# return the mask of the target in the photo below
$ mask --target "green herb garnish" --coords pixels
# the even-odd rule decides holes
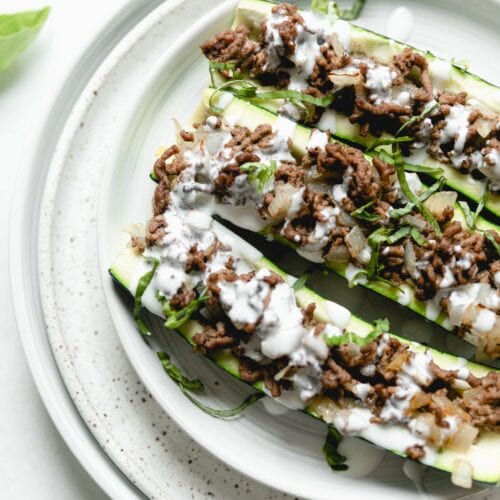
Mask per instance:
[[[323,448],[323,452],[326,460],[331,469],[335,471],[343,471],[348,469],[348,465],[346,464],[347,458],[338,452],[338,448],[341,441],[342,437],[339,431],[332,426],[328,426],[327,433],[325,441]]]
[[[244,411],[250,406],[264,397],[266,395],[263,393],[257,393],[252,395],[248,397],[238,406],[234,408],[221,410],[212,408],[204,404],[190,394],[184,387],[180,386],[183,393],[187,396],[190,401],[203,411],[213,417],[224,419],[234,418],[239,415]]]
[[[176,329],[183,325],[192,315],[192,314],[198,310],[202,303],[204,303],[208,298],[204,291],[199,297],[195,299],[185,307],[179,310],[175,310],[171,308],[169,302],[163,297],[157,295],[157,299],[163,304],[163,311],[166,317],[165,326],[171,329]]]
[[[50,12],[50,6],[37,11],[28,11],[12,14],[0,15],[0,71],[7,69],[10,66],[17,56],[27,49],[35,39],[46,20]]]
[[[485,237],[491,244],[495,250],[497,254],[500,254],[500,246],[493,235],[491,231],[484,231],[484,233],[483,233]]]
[[[384,138],[377,139],[367,148],[367,152],[373,151],[382,146],[398,144],[402,143],[411,142],[415,139],[409,136],[400,136],[402,137]]]
[[[238,79],[241,77],[240,73],[236,69],[236,62],[227,62],[209,61],[209,70],[211,82],[212,86],[216,86],[214,75],[215,71],[219,71],[222,70],[231,72],[231,79]]]
[[[295,103],[300,102],[320,107],[325,107],[329,106],[336,96],[332,95],[319,97],[312,96],[299,91],[291,90],[278,90],[261,92],[252,82],[242,79],[238,79],[225,82],[214,90],[209,100],[209,107],[212,113],[219,114],[224,110],[215,105],[215,97],[222,91],[227,91],[239,98],[250,100],[265,100],[286,99]]]
[[[356,209],[349,214],[352,216],[366,221],[373,222],[380,220],[381,216],[372,212],[368,210],[375,202],[375,199]]]
[[[458,205],[460,206],[464,215],[466,222],[470,229],[476,229],[477,220],[485,205],[489,194],[489,184],[487,181],[483,195],[474,212],[473,213],[471,209],[466,201],[458,201]]]
[[[294,291],[297,291],[303,288],[306,284],[311,275],[316,271],[318,266],[316,264],[312,264],[304,271],[294,283],[292,287]]]
[[[178,367],[171,361],[170,357],[167,353],[163,352],[157,352],[157,355],[162,364],[165,371],[169,376],[173,380],[183,389],[190,390],[199,390],[204,388],[203,383],[198,379],[193,380],[189,379],[183,375]]]
[[[390,324],[388,319],[378,319],[373,322],[373,328],[368,335],[364,336],[357,335],[356,333],[347,331],[342,335],[331,337],[324,336],[325,341],[329,347],[334,346],[343,345],[349,343],[353,343],[359,346],[363,346],[370,343],[383,333],[387,332],[390,328]]]
[[[424,119],[428,115],[434,111],[439,105],[437,102],[429,106],[425,106],[423,111],[421,114],[414,116],[409,119],[400,127],[396,133],[396,136],[398,136],[406,129],[416,123],[418,123]]]
[[[133,317],[136,323],[141,334],[146,335],[150,335],[150,331],[142,319],[141,315],[142,307],[142,297],[153,278],[157,268],[159,264],[159,261],[153,259],[153,265],[152,269],[143,275],[139,280],[135,293],[134,298],[134,302]]]
[[[269,165],[263,163],[255,162],[247,162],[240,166],[240,170],[246,173],[250,182],[256,186],[257,190],[262,193],[267,183],[275,176],[277,167],[277,163],[275,160],[271,160]]]
[[[414,204],[434,230],[437,236],[441,236],[442,232],[436,219],[431,213],[423,204],[423,203],[415,193],[409,187],[404,168],[404,162],[401,153],[399,152],[395,156],[394,166],[396,170],[397,175],[401,189],[410,202]]]
[[[206,413],[214,417],[225,419],[234,417],[240,414],[247,408],[254,403],[266,395],[263,393],[254,394],[245,399],[242,404],[235,408],[221,410],[212,408],[202,403],[192,395],[189,391],[196,391],[204,389],[203,383],[198,379],[190,379],[183,375],[181,371],[171,360],[169,355],[164,352],[157,352],[157,355],[165,371],[168,375],[179,387],[189,400]]]

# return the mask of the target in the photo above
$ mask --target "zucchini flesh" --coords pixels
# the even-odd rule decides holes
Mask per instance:
[[[437,452],[426,464],[444,471],[452,472],[456,459],[469,460],[472,466],[474,479],[486,483],[496,483],[500,478],[500,434],[491,432],[481,432],[478,441],[465,453],[459,453],[449,450]],[[133,295],[139,279],[148,268],[143,257],[138,254],[128,245],[109,270],[113,278]],[[430,353],[435,363],[444,369],[453,369],[465,366],[470,372],[479,377],[486,375],[490,370],[485,367],[420,345],[390,334],[404,343],[408,343],[411,349],[418,352],[426,350]],[[298,306],[304,308],[311,303],[316,303],[315,317],[319,321],[328,322],[329,318],[326,308],[326,300],[308,288],[303,288],[295,292]],[[311,416],[331,424],[332,417],[339,409],[332,399],[325,397],[317,397],[303,410]],[[370,437],[363,437],[377,446],[387,449],[399,455],[405,455],[404,450],[390,448],[390,433],[395,430],[391,425],[385,427],[373,423],[372,428],[380,428],[378,432],[371,432]],[[211,358],[216,364],[230,374],[239,379],[239,359],[227,349],[215,353]],[[187,342],[194,346],[193,336],[202,329],[202,325],[193,318],[176,330]],[[255,269],[269,269],[285,278],[288,276],[273,263],[253,251],[254,258],[253,265]],[[365,336],[372,330],[371,325],[352,315],[347,329],[361,336]],[[264,385],[262,381],[250,384],[260,391],[264,391]],[[238,244],[249,246],[245,241]]]
[[[221,111],[220,116],[232,124],[246,127],[252,129],[263,123],[273,125],[278,118],[276,114],[258,106],[253,105],[242,99],[229,95],[230,100],[223,98],[226,104],[225,108]],[[429,317],[432,312],[432,306],[416,299],[412,289],[410,289],[410,299],[405,303],[405,307],[451,331],[455,328],[450,325],[446,314],[442,312],[436,317]],[[301,157],[306,153],[306,148],[312,130],[297,123],[291,135],[292,143],[292,154]],[[396,302],[401,300],[398,290],[382,281],[369,281],[360,283],[365,287],[372,290],[389,299]],[[344,264],[336,264],[326,261],[323,265],[349,280],[352,275],[352,268]],[[498,231],[498,226],[478,216],[477,228],[481,230],[491,230]],[[209,104],[210,98],[214,91],[213,89],[207,89],[203,96],[203,104],[201,109],[205,109],[205,115],[210,114],[210,108]],[[456,207],[454,215],[454,219],[465,225],[465,221],[462,211]],[[295,248],[291,242],[275,235],[276,240],[290,247]],[[477,337],[469,336],[464,339],[473,345],[477,345]],[[264,235],[268,234],[270,228],[262,231]],[[232,223],[238,225],[238,220],[234,219]],[[198,120],[204,117],[196,116]]]
[[[401,53],[403,49],[408,47],[424,56],[431,65],[431,76],[433,63],[440,65],[447,64],[449,68],[449,80],[441,84],[440,88],[451,93],[467,92],[469,97],[475,99],[496,113],[500,113],[500,88],[494,85],[456,65],[446,62],[427,51],[425,52],[350,23],[351,53],[360,53],[373,58],[383,64],[388,64],[394,55]],[[424,160],[417,159],[413,160],[433,168],[439,167],[443,170],[447,185],[477,203],[483,198],[486,186],[485,180],[478,180],[467,174],[462,173],[452,166],[434,159],[427,155]],[[261,33],[261,21],[268,15],[275,4],[262,0],[241,0],[237,7],[233,27],[243,25],[250,28],[255,38]],[[358,125],[350,122],[348,117],[328,109],[325,113],[331,113],[336,123],[335,128],[332,132],[339,139],[365,147],[371,147],[377,138],[369,134],[365,136],[360,135]],[[495,216],[500,217],[500,194],[490,192],[486,199],[485,208]],[[282,104],[278,101],[266,101],[260,105],[270,110],[276,112]],[[316,126],[320,129],[324,130],[329,127],[320,121]],[[381,138],[392,138],[390,134],[384,133]],[[433,177],[438,178],[440,174],[428,173]],[[407,159],[407,165],[415,164],[411,160]]]

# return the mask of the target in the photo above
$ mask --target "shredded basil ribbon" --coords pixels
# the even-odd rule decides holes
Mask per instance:
[[[238,80],[230,80],[224,83],[215,89],[209,99],[209,107],[212,113],[219,114],[224,110],[214,104],[214,100],[216,95],[222,91],[228,91],[239,98],[246,99],[267,100],[284,99],[293,100],[314,105],[320,107],[327,107],[334,100],[334,95],[322,97],[316,97],[294,90],[283,90],[265,91],[261,92],[254,84],[247,80],[240,79]]]
[[[390,324],[388,319],[378,319],[373,322],[373,329],[367,336],[360,336],[353,332],[345,332],[343,335],[331,337],[324,336],[325,341],[329,347],[353,343],[362,346],[370,343],[383,333],[387,332],[390,328]]]
[[[488,230],[483,233],[486,239],[490,242],[494,249],[495,249],[496,253],[500,255],[500,246],[496,240],[493,234],[492,230]]]
[[[161,351],[157,353],[158,358],[162,364],[165,371],[169,376],[173,380],[183,389],[188,390],[199,390],[204,388],[203,383],[198,379],[189,379],[183,375],[178,367],[171,361],[170,356],[166,353]]]
[[[197,311],[201,304],[207,300],[209,296],[204,292],[200,296],[192,301],[185,307],[180,310],[175,310],[171,308],[169,302],[163,297],[157,294],[157,298],[162,304],[163,311],[166,317],[165,326],[171,329],[176,329],[183,325],[192,315],[193,313]]]
[[[312,0],[311,5],[311,10],[327,15],[331,15],[335,11],[335,17],[345,20],[351,21],[357,19],[360,15],[365,4],[365,0],[354,0],[353,4],[351,9],[342,9],[334,2],[330,0]]]
[[[325,441],[323,448],[323,453],[328,464],[332,470],[337,471],[344,471],[348,469],[348,465],[346,464],[347,458],[338,452],[338,448],[340,443],[342,439],[342,436],[338,430],[332,426],[328,426],[327,433]]]
[[[263,190],[266,184],[275,176],[277,167],[277,163],[275,160],[271,160],[269,165],[263,163],[255,162],[248,162],[243,164],[239,167],[241,171],[246,172],[248,177],[249,181],[256,186],[258,191],[262,193]]]
[[[204,389],[203,383],[198,379],[189,379],[181,373],[180,369],[171,361],[170,357],[167,353],[160,351],[157,355],[165,371],[168,375],[179,387],[189,400],[199,408],[208,414],[214,417],[224,419],[232,418],[238,416],[247,408],[265,396],[265,393],[256,393],[246,398],[240,405],[235,408],[221,410],[212,408],[202,403],[193,396],[189,391],[195,391]]]
[[[371,212],[367,209],[375,203],[375,199],[356,209],[349,214],[354,217],[370,222],[374,222],[380,220],[381,216],[377,214]]]
[[[212,86],[216,87],[214,76],[214,72],[217,71],[223,70],[227,71],[231,71],[232,78],[237,79],[241,78],[240,74],[237,70],[235,62],[227,62],[209,61],[209,68],[210,78]]]
[[[407,136],[400,136],[402,137],[385,138],[381,139],[377,139],[368,147],[366,151],[369,152],[375,150],[380,147],[386,145],[392,145],[401,143],[412,142],[414,138]]]
[[[414,204],[434,230],[437,236],[441,236],[442,233],[438,223],[435,218],[425,206],[418,196],[413,193],[410,188],[407,181],[404,166],[404,162],[400,153],[395,158],[394,164],[401,189],[410,202]]]
[[[485,189],[482,197],[476,208],[475,212],[472,211],[466,201],[459,201],[458,203],[464,214],[466,221],[467,225],[472,229],[476,229],[477,220],[485,205],[489,194],[489,181],[485,184]]]
[[[292,286],[293,290],[296,291],[303,289],[311,275],[316,271],[318,267],[317,264],[312,264],[306,269],[304,273],[302,273]]]
[[[135,293],[134,300],[134,304],[133,317],[136,323],[141,334],[146,335],[150,335],[150,331],[142,319],[141,315],[142,305],[142,297],[153,278],[157,268],[159,264],[159,261],[153,259],[153,268],[142,276],[139,280]]]
[[[425,110],[420,114],[412,117],[408,120],[400,127],[396,133],[396,137],[400,135],[403,131],[412,125],[421,121],[428,115],[431,113],[439,106],[437,102],[427,109],[423,109]]]
[[[215,409],[208,406],[202,403],[191,395],[187,390],[180,386],[182,391],[190,401],[203,411],[208,414],[214,417],[222,419],[228,419],[233,418],[239,415],[249,407],[264,397],[266,395],[263,393],[256,393],[248,397],[238,406],[234,408],[228,409]]]
[[[426,173],[432,175],[438,175],[442,174],[444,170],[439,167],[432,167],[421,165],[415,165],[409,164],[405,162],[404,165],[405,171],[409,172],[422,173]],[[391,154],[384,150],[382,150],[377,152],[378,157],[385,162],[394,165],[394,158],[395,154]]]

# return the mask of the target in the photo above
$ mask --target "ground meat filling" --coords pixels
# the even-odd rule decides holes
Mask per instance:
[[[378,138],[384,131],[395,135],[409,119],[428,113],[432,107],[431,113],[406,128],[405,133],[416,139],[400,146],[406,155],[423,147],[432,158],[450,164],[464,173],[470,173],[475,178],[488,181],[489,191],[500,192],[500,116],[483,109],[473,100],[467,101],[467,93],[450,94],[434,89],[425,56],[407,47],[384,66],[366,56],[346,51],[339,42],[337,34],[325,34],[318,39],[319,48],[310,74],[304,75],[304,81],[297,83],[296,78],[301,69],[293,61],[304,30],[312,29],[293,5],[283,3],[273,7],[270,15],[263,19],[258,40],[253,40],[251,31],[243,26],[218,34],[200,47],[210,61],[235,63],[239,71],[258,79],[263,85],[272,85],[281,89],[290,88],[319,98],[336,94],[330,108],[348,116],[350,121],[359,125],[361,137],[370,133]],[[300,108],[289,102],[281,108],[284,114],[311,124],[319,122],[325,108],[306,103]],[[461,108],[465,107],[467,116],[466,131],[454,130],[455,124],[447,125],[451,113],[454,117]],[[224,75],[232,78],[233,74],[223,70]],[[437,109],[430,106],[437,99]]]

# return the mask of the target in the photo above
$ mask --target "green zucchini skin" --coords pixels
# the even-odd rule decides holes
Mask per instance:
[[[356,51],[373,57],[383,63],[388,62],[393,55],[399,53],[405,48],[409,48],[421,54],[430,62],[443,60],[428,51],[423,51],[410,45],[398,42],[383,35],[350,23],[351,27],[352,43],[352,52]],[[464,91],[497,113],[500,113],[500,88],[480,77],[471,73],[465,69],[450,63],[450,80],[442,89],[454,93]],[[425,161],[426,166],[443,168],[446,184],[450,187],[476,203],[480,202],[483,196],[485,188],[485,182],[473,179],[470,175],[461,173],[451,166],[428,157]],[[253,33],[258,36],[262,19],[267,15],[275,4],[264,0],[241,0],[237,6],[233,28],[242,24],[252,29]],[[363,148],[371,147],[376,138],[370,134],[366,137],[359,135],[359,127],[350,123],[344,115],[336,113],[336,130],[332,132],[336,138]],[[492,217],[500,218],[500,194],[490,193],[486,200],[485,207]],[[276,111],[279,106],[278,102],[265,101],[262,105],[272,111]],[[430,174],[431,177],[437,178],[441,174]],[[391,137],[388,133],[381,137]]]
[[[245,100],[234,97],[220,115],[222,118],[230,116],[235,124],[252,128],[263,123],[273,124],[277,118],[276,114],[262,107],[252,104]],[[297,123],[292,139],[292,153],[301,157],[306,151],[306,146],[312,130]],[[397,290],[379,281],[369,281],[361,285],[395,302],[398,301]],[[427,319],[426,312],[427,307],[425,303],[416,299],[413,295],[409,303],[403,306]],[[478,228],[484,230],[491,229],[499,232],[499,227],[479,216],[477,224]],[[346,278],[346,266],[325,262],[323,265]],[[209,101],[214,89],[207,89],[203,96],[203,102],[200,109],[204,109],[206,114],[210,114]],[[442,311],[438,318],[432,321],[450,331],[454,329],[446,322],[446,316]],[[465,223],[463,214],[460,209],[456,207],[454,219]],[[292,243],[287,240],[275,236],[276,241],[295,249]],[[196,116],[196,122],[204,117]],[[267,234],[265,229],[263,235]]]
[[[467,459],[473,459],[474,480],[489,484],[496,484],[500,479],[500,434],[491,432],[482,432],[477,444],[473,445],[473,453],[468,452]],[[141,262],[142,256],[137,254],[131,246],[127,246],[109,269],[109,273],[118,285],[126,290],[133,296],[135,291],[131,289],[131,283],[137,268]],[[317,304],[316,318],[320,321],[329,320],[323,305],[325,299],[306,287],[296,291],[297,302],[302,308],[313,302]],[[390,335],[405,343],[409,343],[411,349],[422,352],[426,349],[430,352],[435,362],[444,369],[451,369],[459,364],[456,357],[406,340],[390,333]],[[240,380],[239,369],[239,361],[228,349],[217,353],[210,358],[217,365],[231,375]],[[446,472],[451,472],[456,458],[460,458],[461,454],[448,451],[444,451],[437,454],[435,462],[428,465]],[[193,337],[202,327],[200,323],[191,319],[175,331],[182,336],[190,345],[194,345]],[[367,335],[371,330],[372,325],[352,315],[348,329],[360,335]],[[484,366],[468,361],[465,365],[473,374],[479,377],[485,375],[491,370]],[[320,403],[314,401],[302,411],[314,418],[322,420]],[[256,268],[267,268],[285,277],[285,273],[269,260],[262,258],[255,264]],[[259,381],[251,385],[258,390],[264,392],[264,383]],[[388,449],[394,453],[400,456],[405,454]],[[377,443],[378,447],[388,448],[382,443]],[[490,465],[483,469],[483,460]],[[491,460],[499,467],[491,467]],[[322,400],[329,400],[323,396]]]

